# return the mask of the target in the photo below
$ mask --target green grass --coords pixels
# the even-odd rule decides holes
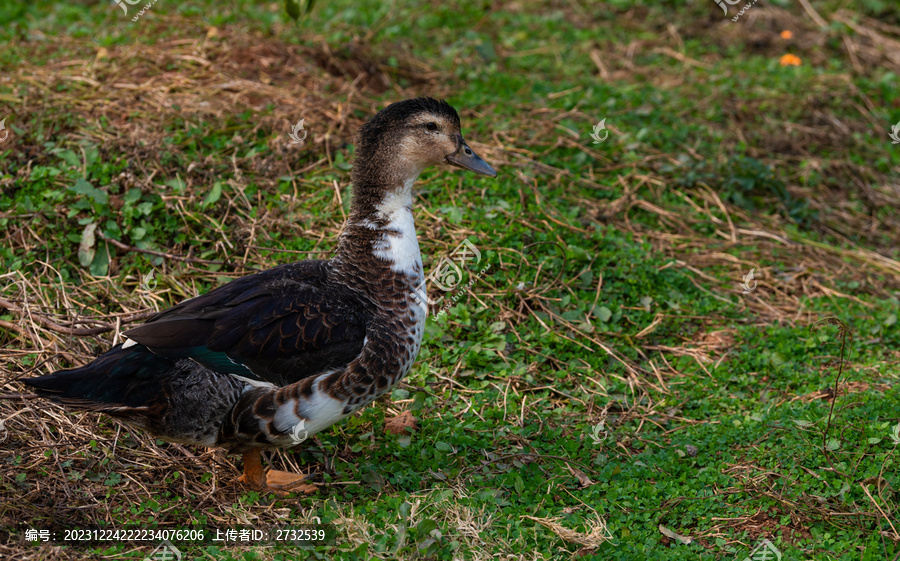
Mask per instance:
[[[44,3],[0,7],[0,42],[0,114],[15,137],[0,146],[0,298],[16,305],[0,309],[3,394],[23,392],[17,377],[85,362],[111,344],[111,331],[80,338],[33,318],[41,310],[63,327],[111,326],[118,332],[144,312],[168,306],[243,274],[300,257],[287,251],[331,251],[348,206],[354,131],[375,109],[404,96],[441,95],[462,111],[464,135],[501,172],[496,180],[431,169],[420,178],[416,218],[427,269],[467,237],[480,249],[487,272],[442,318],[430,318],[422,351],[410,375],[392,394],[301,447],[274,455],[271,464],[317,471],[323,484],[318,495],[279,498],[228,485],[237,474],[234,457],[156,442],[100,416],[63,414],[43,401],[0,399],[8,437],[0,454],[0,531],[12,533],[2,553],[19,558],[82,558],[83,550],[23,544],[24,527],[221,526],[309,522],[313,515],[336,525],[334,542],[311,551],[284,546],[176,545],[189,559],[533,559],[741,559],[765,536],[786,559],[895,559],[899,553],[896,443],[889,436],[897,422],[900,288],[899,149],[886,134],[900,118],[898,68],[867,36],[837,21],[825,32],[789,2],[758,4],[736,24],[713,3],[554,2],[520,4],[321,1],[300,24],[289,23],[280,3],[176,4],[162,0],[134,24],[114,4]],[[816,5],[828,22],[839,7],[851,8],[862,27],[892,37],[868,18],[900,26],[900,12],[889,2]],[[831,402],[842,342],[833,324],[812,333],[814,322],[830,316],[849,325],[839,395]],[[94,555],[141,560],[157,542],[140,546],[106,545]],[[411,435],[387,435],[385,422],[407,409],[419,420]],[[292,150],[284,124],[306,117],[310,142]],[[760,285],[746,296],[738,285],[752,267]],[[610,136],[593,145],[590,130],[605,117]],[[159,287],[148,295],[137,287],[151,269]],[[801,57],[801,67],[781,67],[778,57],[789,52]],[[660,532],[660,525],[693,540],[680,545]],[[353,87],[348,86],[363,69],[373,76]],[[858,46],[856,62],[846,53],[847,40]]]

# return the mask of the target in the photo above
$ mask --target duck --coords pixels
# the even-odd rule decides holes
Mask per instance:
[[[68,408],[100,412],[167,442],[221,448],[243,456],[243,473],[237,480],[260,490],[284,490],[301,484],[308,476],[263,468],[261,451],[291,447],[345,419],[394,387],[411,369],[422,345],[427,309],[419,296],[425,281],[413,213],[413,185],[426,167],[447,165],[495,178],[498,173],[469,147],[462,135],[459,114],[448,102],[422,96],[390,104],[359,128],[351,176],[352,188],[350,210],[331,259],[292,262],[236,279],[160,312],[123,334],[126,339],[84,366],[21,380],[39,396]]]

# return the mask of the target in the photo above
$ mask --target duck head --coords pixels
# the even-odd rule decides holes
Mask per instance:
[[[360,129],[352,177],[354,188],[354,206],[365,207],[377,206],[387,198],[403,198],[411,205],[411,185],[423,170],[433,165],[450,165],[480,174],[495,177],[497,172],[469,147],[462,136],[459,115],[448,103],[431,98],[416,98],[394,103],[382,110]]]
[[[431,98],[416,98],[390,104],[360,129],[358,146],[357,161],[378,162],[390,165],[403,175],[417,175],[426,168],[433,165],[448,164],[492,177],[498,174],[468,146],[462,136],[459,115],[448,103]]]

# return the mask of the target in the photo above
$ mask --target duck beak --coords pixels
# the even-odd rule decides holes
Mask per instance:
[[[460,136],[458,150],[453,154],[446,156],[447,163],[476,173],[493,177],[497,177],[497,172],[470,148]]]

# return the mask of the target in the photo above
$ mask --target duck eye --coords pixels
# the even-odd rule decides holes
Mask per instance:
[[[434,131],[438,130],[438,126],[434,122],[430,122],[425,125],[426,129],[430,131]]]

